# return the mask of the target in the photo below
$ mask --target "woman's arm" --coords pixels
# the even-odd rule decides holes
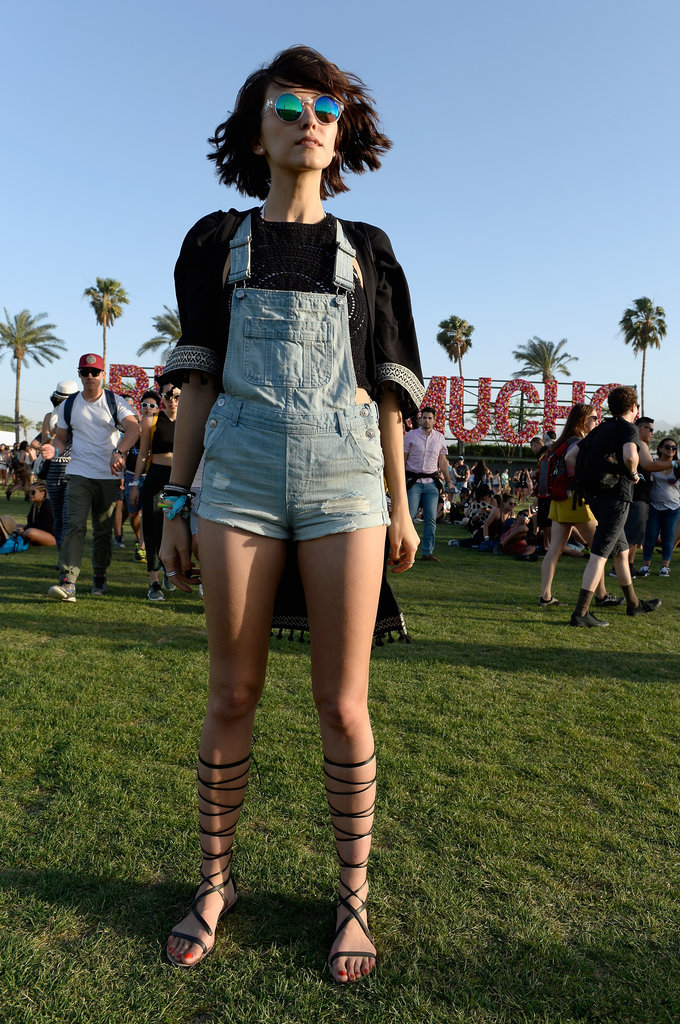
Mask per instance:
[[[396,394],[386,389],[379,405],[380,414],[379,423],[384,462],[384,472],[392,504],[391,523],[388,532],[390,547],[388,561],[393,567],[393,572],[402,572],[410,568],[414,561],[417,548],[420,542],[409,513],[404,466],[403,419]]]
[[[52,413],[48,412],[44,417],[41,430],[41,443],[44,444],[51,440],[50,423]]]
[[[489,526],[496,520],[500,518],[500,509],[497,507],[493,509],[483,525],[483,534],[485,539],[488,539],[489,535]]]
[[[170,483],[190,489],[203,453],[203,439],[207,418],[219,391],[213,379],[209,379],[207,383],[201,383],[205,378],[198,372],[192,371],[188,382],[182,385],[182,393],[178,408],[174,437],[173,454],[173,465]],[[186,575],[194,568],[191,556],[191,536],[188,521],[179,515],[172,519],[164,518],[163,535],[159,555],[167,572],[177,572],[172,581],[178,588],[186,592],[190,591],[190,582]]]
[[[141,476],[144,470],[145,465],[151,454],[151,425],[153,421],[153,416],[145,416],[142,420],[138,454],[136,459],[134,473],[134,479],[138,480]]]

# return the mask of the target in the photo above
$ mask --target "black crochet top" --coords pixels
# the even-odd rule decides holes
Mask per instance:
[[[218,211],[201,219],[186,236],[174,273],[182,333],[158,381],[180,385],[196,370],[221,382],[228,341],[232,287],[225,285],[230,241],[244,216],[251,215],[251,273],[246,286],[277,290],[295,290],[330,293],[335,290],[332,281],[336,247],[336,219],[330,214],[317,224],[262,222],[259,207],[248,211]],[[360,276],[355,270],[353,291],[348,297],[350,340],[357,383],[379,402],[384,388],[396,391],[404,416],[413,416],[422,401],[424,389],[408,287],[385,233],[370,225],[342,220],[344,232],[357,254]]]

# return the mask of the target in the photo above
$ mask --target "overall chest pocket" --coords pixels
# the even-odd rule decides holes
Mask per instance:
[[[304,319],[277,319],[246,317],[244,324],[244,374],[246,381],[259,386],[290,388],[317,388],[328,384],[331,378],[333,366],[332,332],[330,323],[324,320]]]

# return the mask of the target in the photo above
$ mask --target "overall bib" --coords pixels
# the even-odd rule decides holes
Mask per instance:
[[[230,284],[234,284],[228,345],[223,376],[223,390],[209,414],[204,438],[205,464],[198,514],[203,518],[274,538],[304,540],[389,523],[383,483],[383,461],[376,403],[355,404],[356,382],[350,343],[347,294],[354,287],[353,268],[354,253],[338,221],[332,294],[247,288],[251,250],[250,216],[245,217],[231,242]]]

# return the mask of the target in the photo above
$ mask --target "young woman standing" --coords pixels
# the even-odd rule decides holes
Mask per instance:
[[[246,212],[213,213],[195,225],[184,242],[175,275],[183,334],[162,380],[183,383],[161,556],[167,572],[180,589],[188,590],[192,571],[188,514],[190,485],[205,445],[205,463],[199,509],[199,540],[210,653],[210,691],[199,751],[198,786],[203,875],[191,910],[170,935],[166,952],[171,964],[191,968],[214,949],[216,923],[238,898],[231,870],[232,845],[248,778],[253,719],[264,682],[274,599],[292,540],[307,603],[311,642],[312,692],[319,715],[327,795],[339,861],[337,924],[328,960],[335,981],[357,981],[374,967],[377,953],[367,923],[367,877],[376,783],[375,751],[367,704],[370,650],[381,582],[386,525],[393,571],[406,571],[414,562],[418,539],[408,511],[403,458],[403,417],[416,414],[424,393],[407,285],[386,234],[370,225],[338,220],[324,211],[321,200],[347,189],[340,172],[374,170],[391,143],[378,129],[377,116],[363,83],[307,47],[294,47],[248,78],[239,94],[233,114],[216,130],[212,153],[221,181],[265,202]],[[383,472],[392,498],[391,523],[386,510]]]
[[[159,577],[162,566],[158,553],[163,529],[163,515],[159,503],[163,489],[170,479],[173,462],[173,448],[180,389],[171,385],[161,394],[161,406],[156,414],[142,416],[141,433],[134,477],[130,489],[130,501],[133,506],[140,503],[140,478],[146,472],[141,489],[142,530],[149,578],[148,599],[154,602],[164,601],[164,596]],[[167,580],[165,589],[176,589]]]

